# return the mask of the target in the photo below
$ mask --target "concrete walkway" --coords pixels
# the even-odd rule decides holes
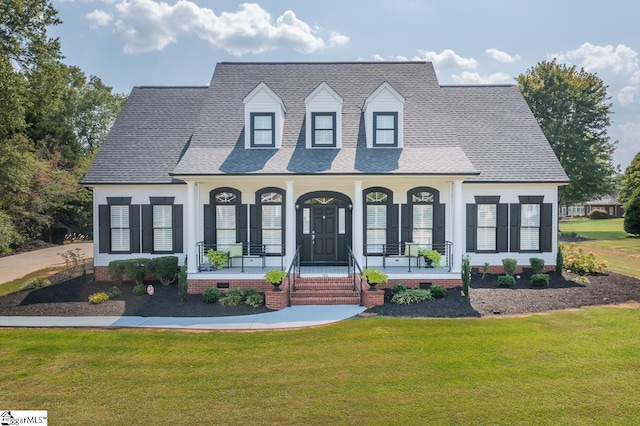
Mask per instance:
[[[62,266],[66,263],[60,254],[78,248],[85,259],[93,258],[93,242],[83,242],[74,244],[57,246],[8,256],[0,257],[0,284],[6,283],[25,276],[33,272],[50,267],[58,266]]]
[[[201,330],[268,330],[297,328],[318,326],[333,323],[350,318],[359,314],[365,310],[363,306],[349,305],[334,305],[326,306],[314,305],[312,306],[295,306],[272,312],[241,316],[215,317],[141,317],[133,316],[111,317],[103,316],[81,317],[49,317],[27,316],[0,316],[0,327],[24,327],[39,328],[43,327],[66,328],[151,328]]]

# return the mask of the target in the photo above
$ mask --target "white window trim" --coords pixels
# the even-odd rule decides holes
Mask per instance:
[[[245,113],[245,149],[277,149],[281,147],[284,123],[284,119],[286,114],[286,108],[281,98],[276,95],[264,82],[260,82],[243,100]],[[274,114],[274,128],[275,146],[252,146],[251,142],[252,136],[252,124],[251,119],[252,113],[270,113]]]
[[[307,149],[340,149],[342,146],[342,116],[343,98],[334,91],[326,82],[323,82],[315,88],[305,99],[306,114],[305,115],[306,126],[305,133],[306,143],[305,145]],[[335,146],[313,146],[313,136],[312,132],[313,126],[313,114],[321,114],[324,113],[335,113]]]
[[[404,133],[404,110],[405,98],[398,93],[388,82],[384,82],[366,99],[362,110],[364,114],[367,148],[381,149],[390,148],[402,148],[404,139],[403,137]],[[374,146],[373,142],[374,138],[374,126],[373,117],[374,113],[397,113],[397,146]]]

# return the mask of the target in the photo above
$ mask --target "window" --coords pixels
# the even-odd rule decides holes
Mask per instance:
[[[381,254],[383,251],[383,245],[387,244],[389,203],[391,202],[391,192],[383,188],[371,188],[365,191],[364,199],[365,199],[365,227],[366,250],[367,254]]]
[[[265,247],[265,252],[273,254],[282,254],[283,230],[283,222],[282,218],[283,206],[283,194],[280,192],[265,192],[260,195],[261,211],[262,243]]]
[[[422,246],[431,246],[433,243],[433,212],[434,194],[428,191],[418,191],[411,194],[412,210],[412,242],[418,243]]]
[[[477,207],[477,251],[495,251],[497,246],[496,244],[497,240],[497,204],[478,204]]]
[[[275,147],[275,113],[251,113],[251,147]]]
[[[228,248],[229,244],[236,244],[236,212],[237,194],[230,192],[220,192],[215,194],[216,236],[216,245],[218,250],[223,250]]]
[[[540,248],[540,223],[541,225],[540,217],[540,204],[521,204],[520,231],[520,250],[525,251],[538,251]]]
[[[336,113],[312,113],[312,147],[336,147]]]
[[[398,113],[387,113],[373,112],[374,130],[373,146],[383,146],[394,147],[398,146],[397,135],[398,137],[397,127]]]
[[[172,205],[153,205],[153,252],[173,252],[173,242]]]
[[[110,205],[110,229],[111,238],[110,236],[111,243],[110,252],[129,252],[130,250],[129,205]]]

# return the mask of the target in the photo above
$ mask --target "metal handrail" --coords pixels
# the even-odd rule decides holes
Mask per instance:
[[[196,244],[197,248],[196,258],[198,271],[203,263],[206,253],[211,249],[229,251],[229,247],[240,244],[242,245],[242,256],[236,256],[241,258],[241,272],[244,272],[244,259],[247,257],[260,257],[262,260],[262,267],[265,268],[266,264],[265,257],[275,256],[279,256],[281,261],[281,269],[284,269],[284,257],[285,249],[284,244],[266,244],[250,242],[242,242],[222,244],[205,244],[202,240]],[[276,250],[272,250],[275,246]]]
[[[289,294],[295,290],[295,281],[296,275],[300,275],[300,257],[301,245],[299,245],[296,250],[296,252],[289,267],[287,271],[286,277],[289,283]],[[291,273],[293,270],[293,278],[291,278]]]
[[[362,270],[350,246],[347,246],[348,256],[348,274],[352,276],[353,282],[353,289],[357,294],[361,305],[362,303]],[[359,284],[358,286],[356,280],[358,280]]]
[[[447,267],[450,272],[452,268],[452,242],[448,241],[438,244],[424,244],[409,242],[400,242],[386,244],[364,244],[365,262],[365,268],[367,268],[369,256],[382,257],[382,266],[386,268],[386,258],[392,256],[405,256],[408,260],[408,268],[411,273],[411,259],[416,257],[416,267],[420,265],[419,255],[413,256],[406,255],[406,246],[413,244],[418,245],[418,250],[426,249],[430,250],[432,249],[438,251],[442,256],[442,267]]]

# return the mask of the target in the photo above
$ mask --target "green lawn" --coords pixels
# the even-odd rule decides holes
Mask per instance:
[[[640,278],[640,238],[629,235],[623,230],[623,219],[605,219],[601,220],[573,219],[569,221],[561,221],[559,227],[561,232],[573,232],[588,240],[579,242],[578,246],[595,253],[601,258],[609,262],[609,270],[626,275]]]
[[[172,331],[109,330],[111,331],[0,329],[0,401],[3,409],[47,410],[51,424],[77,425],[180,424],[209,425],[215,424],[242,425],[298,424],[359,425],[485,424],[498,425],[590,424],[625,425],[637,422],[640,405],[640,361],[637,344],[640,333],[640,309],[593,308],[522,318],[434,320],[372,318],[352,320],[321,328],[253,333],[192,333]]]

